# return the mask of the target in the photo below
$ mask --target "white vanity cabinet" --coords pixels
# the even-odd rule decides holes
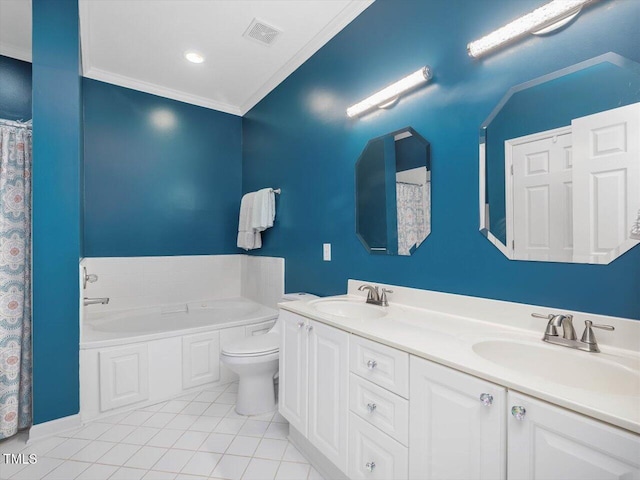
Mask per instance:
[[[508,479],[513,480],[527,479],[544,480],[570,479],[593,480],[617,479],[622,480],[640,480],[640,437],[636,435],[516,392],[508,392]]]
[[[349,363],[349,333],[340,330],[286,311],[281,311],[282,333],[282,348],[280,354],[280,375],[279,408],[281,414],[322,453],[334,464],[345,473],[347,468]]]
[[[504,479],[506,474],[506,437],[505,418],[506,390],[497,385],[417,357],[410,356],[410,375],[409,478],[413,480],[448,479]]]
[[[280,412],[303,437],[351,480],[424,480],[447,479],[474,480],[640,480],[640,436],[454,369],[288,311],[282,311],[282,346],[280,354]]]

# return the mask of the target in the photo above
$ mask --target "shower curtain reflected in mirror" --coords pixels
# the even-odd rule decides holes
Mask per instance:
[[[422,184],[415,184],[403,182],[396,182],[397,223],[398,237],[398,255],[411,255],[411,250],[418,247],[426,238],[430,231],[430,209],[426,203],[430,197],[428,190],[430,183]]]
[[[31,226],[31,166],[32,136],[31,125],[19,122],[0,120],[0,331],[0,440],[13,435],[19,430],[31,426]]]

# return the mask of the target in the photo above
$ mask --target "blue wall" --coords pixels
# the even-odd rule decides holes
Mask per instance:
[[[85,177],[85,207],[84,228],[85,256],[133,256],[237,253],[236,242],[238,212],[241,193],[241,119],[235,116],[84,78]]]
[[[0,119],[19,120],[25,121],[31,119],[32,115],[32,76],[30,63],[7,57],[0,55]]]
[[[35,425],[79,412],[79,313],[78,263],[81,255],[81,178],[82,148],[81,79],[79,75],[79,33],[77,0],[33,0],[33,273],[33,408]]]
[[[276,225],[263,235],[264,248],[257,254],[286,257],[286,291],[302,290],[325,295],[345,292],[348,277],[420,288],[636,318],[640,318],[640,246],[607,266],[509,261],[478,232],[478,128],[510,87],[612,50],[635,61],[640,61],[640,2],[629,0],[599,2],[584,11],[569,27],[546,37],[531,36],[480,61],[467,57],[466,44],[540,5],[539,0],[490,0],[479,2],[442,0],[392,1],[378,0],[246,115],[243,120],[243,191],[249,191],[269,185],[281,187]],[[431,143],[432,189],[432,233],[411,258],[369,255],[355,236],[354,163],[369,139],[401,128],[409,124]],[[401,99],[395,107],[375,112],[359,119],[347,119],[345,108],[426,64],[432,65],[435,77],[429,85]],[[322,242],[333,243],[333,262],[322,262]]]

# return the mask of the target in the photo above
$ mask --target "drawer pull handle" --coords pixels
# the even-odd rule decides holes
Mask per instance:
[[[511,412],[514,418],[519,421],[523,420],[526,414],[526,410],[525,407],[521,406],[513,406],[511,410]]]
[[[311,332],[313,330],[313,326],[311,325],[309,325],[306,327],[307,331],[307,332]]]
[[[376,466],[375,462],[369,462],[365,464],[365,467],[370,473],[371,471],[372,473]]]
[[[372,370],[377,367],[377,362],[374,360],[370,360],[366,362],[368,363],[366,364],[368,369]]]
[[[367,409],[369,413],[373,413],[376,410],[377,406],[375,403],[368,403],[367,405]]]
[[[479,398],[480,398],[480,400],[483,405],[488,407],[492,405],[493,401],[493,396],[490,394],[486,393],[482,393]]]
[[[298,328],[300,329],[304,326],[304,322],[300,321],[297,324]]]

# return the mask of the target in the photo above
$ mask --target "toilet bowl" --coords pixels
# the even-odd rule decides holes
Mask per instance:
[[[269,332],[265,334],[244,338],[223,347],[220,357],[222,362],[232,371],[238,375],[239,379],[235,412],[242,415],[258,415],[276,410],[276,394],[274,386],[274,377],[278,371],[279,361],[280,331],[280,322],[279,318]],[[282,301],[291,301],[305,299],[318,298],[313,295],[301,293],[283,295]]]

